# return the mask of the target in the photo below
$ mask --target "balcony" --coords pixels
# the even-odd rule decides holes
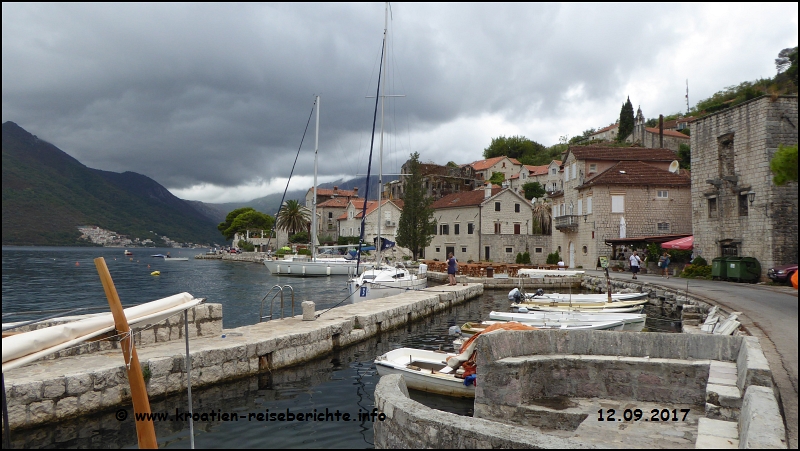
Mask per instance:
[[[579,225],[579,221],[582,216],[578,215],[567,215],[563,216],[555,217],[555,228],[560,231],[564,232],[571,231],[576,231]]]

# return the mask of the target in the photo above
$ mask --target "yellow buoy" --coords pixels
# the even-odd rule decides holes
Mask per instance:
[[[160,271],[156,270],[158,271],[155,271],[151,272],[151,275],[156,276],[160,275]]]

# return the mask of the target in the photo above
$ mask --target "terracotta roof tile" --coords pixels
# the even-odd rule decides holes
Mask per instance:
[[[619,123],[615,123],[596,131],[597,132],[591,134],[594,135],[607,131],[618,128],[619,127]]]
[[[665,123],[664,136],[668,136],[687,139],[689,141],[690,137],[682,133],[672,130],[667,130]],[[644,129],[649,133],[659,134],[659,128],[652,128],[648,127]]]
[[[349,199],[345,197],[335,197],[318,204],[317,207],[336,207],[343,208],[347,206],[349,202]]]
[[[548,171],[549,165],[533,166],[529,165],[525,165],[525,166],[528,170],[530,175],[533,176],[540,175],[544,175],[548,173]]]
[[[578,160],[591,160],[640,161],[672,161],[678,158],[676,153],[668,149],[656,149],[637,147],[629,147],[625,148],[615,147],[575,146],[569,148],[568,153],[572,153]]]
[[[521,165],[518,160],[504,156],[500,156],[489,159],[476,161],[470,164],[474,169],[474,170],[479,171],[487,169],[503,159],[508,158],[513,164],[517,165]]]
[[[473,206],[480,205],[485,199],[485,189],[480,188],[470,191],[463,191],[451,194],[443,197],[432,204],[432,209],[451,208]],[[503,189],[502,188],[493,186],[491,190],[492,197],[497,194]]]
[[[357,197],[358,195],[355,190],[347,190],[337,189],[337,190],[321,188],[317,188],[317,196],[326,196],[330,197],[334,196],[341,197]],[[309,189],[310,192],[313,189]]]
[[[580,188],[598,185],[625,185],[648,186],[684,186],[689,187],[691,183],[691,179],[683,174],[676,174],[656,167],[641,161],[621,161],[610,168],[587,181]]]

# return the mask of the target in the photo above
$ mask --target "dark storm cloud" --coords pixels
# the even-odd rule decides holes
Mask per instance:
[[[146,174],[167,187],[184,190],[204,184],[225,187],[264,183],[275,177],[287,177],[316,93],[322,95],[320,176],[332,176],[365,173],[374,99],[364,98],[375,93],[383,25],[383,4],[3,4],[3,121],[11,120],[63,149],[90,167]],[[387,103],[387,126],[400,145],[386,150],[397,161],[418,150],[427,160],[468,162],[478,158],[492,135],[475,135],[474,130],[489,117],[520,130],[548,146],[562,133],[576,134],[601,119],[613,122],[627,86],[635,86],[634,74],[652,74],[656,67],[669,67],[687,34],[688,14],[699,9],[683,5],[393,4],[386,92],[407,95]],[[310,175],[314,156],[305,151],[298,163],[300,173]],[[604,107],[574,117],[577,102]],[[313,119],[304,148],[313,149]],[[465,124],[461,134],[453,124]]]

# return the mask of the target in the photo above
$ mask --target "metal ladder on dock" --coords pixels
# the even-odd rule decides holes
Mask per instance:
[[[295,315],[294,289],[289,285],[279,286],[281,285],[274,285],[262,299],[261,302],[259,318],[259,323],[265,320],[270,320],[274,319],[273,312],[274,301],[276,297],[280,296],[280,319],[283,319],[284,299],[284,290],[287,289],[291,291],[291,316]],[[272,293],[272,298],[269,300],[270,304],[270,310],[269,315],[265,316],[264,313],[264,303]]]

